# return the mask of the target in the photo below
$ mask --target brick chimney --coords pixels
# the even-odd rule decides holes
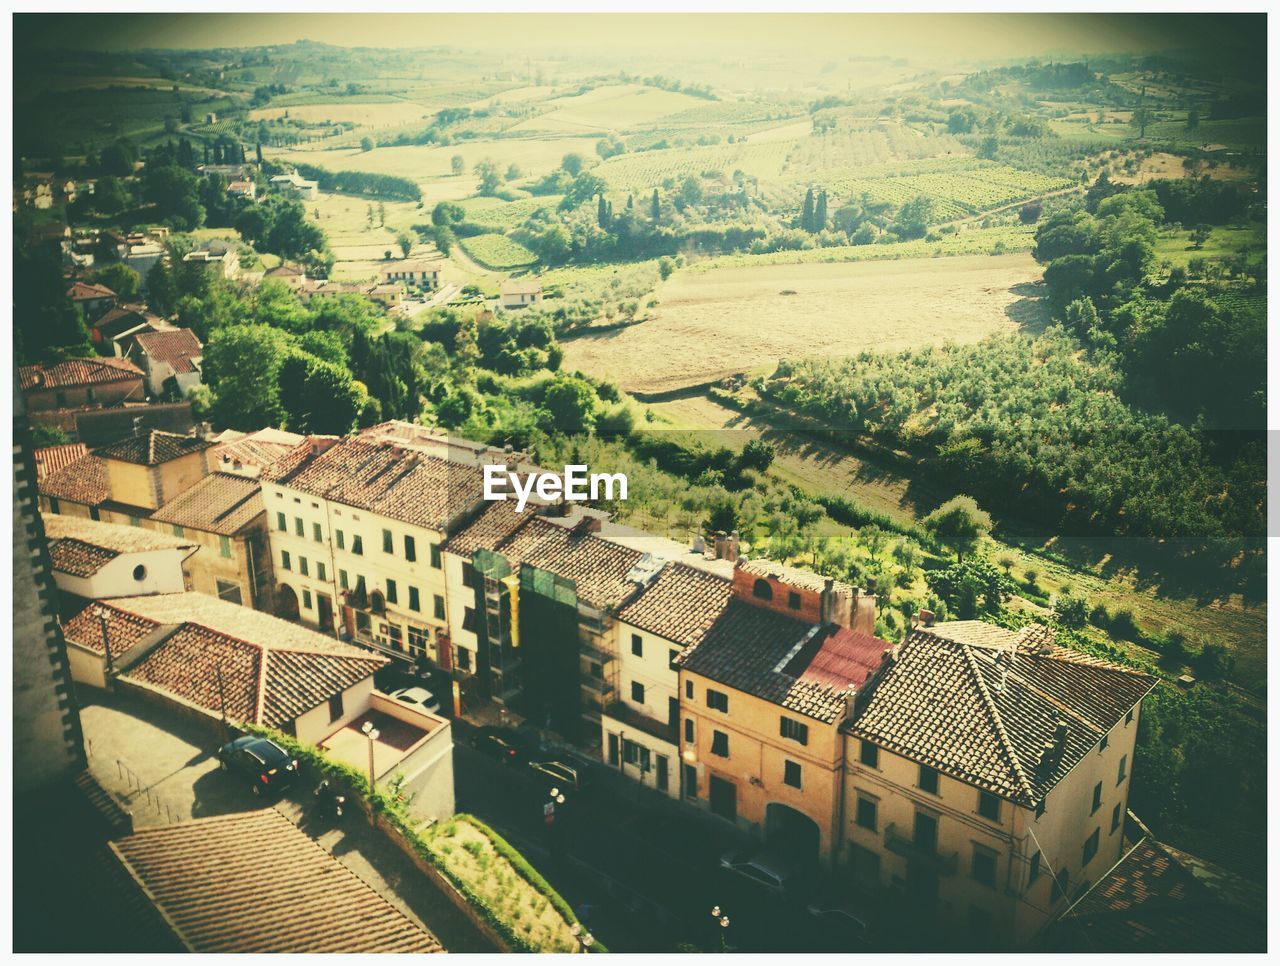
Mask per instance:
[[[731,534],[726,535],[724,531],[717,531],[714,537],[714,555],[716,560],[725,560],[736,561],[739,556],[739,548],[740,540],[738,531],[734,530]]]

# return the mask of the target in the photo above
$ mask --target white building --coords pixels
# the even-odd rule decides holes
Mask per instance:
[[[181,593],[184,589],[183,562],[199,548],[195,542],[142,528],[105,523],[83,517],[47,514],[44,523],[56,585],[63,593],[86,599],[98,599],[155,594]]]
[[[536,278],[506,279],[500,284],[498,303],[498,308],[505,311],[511,311],[539,306],[542,301],[542,288],[540,280]]]
[[[203,346],[193,331],[185,328],[171,328],[160,331],[139,331],[124,340],[130,346],[125,352],[126,357],[136,362],[145,373],[148,392],[153,396],[158,396],[171,386],[180,398],[185,398],[190,390],[202,384]]]
[[[273,176],[270,180],[272,188],[303,200],[314,200],[319,195],[318,182],[305,179],[296,173]]]

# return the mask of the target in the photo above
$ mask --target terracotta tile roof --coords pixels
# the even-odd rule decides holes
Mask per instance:
[[[74,443],[40,448],[33,450],[38,481],[42,480],[49,474],[57,471],[87,455],[87,447],[82,443]]]
[[[107,563],[123,553],[146,552],[156,550],[194,548],[194,543],[144,528],[116,525],[92,520],[88,518],[50,514],[42,517],[54,569],[77,576],[88,577],[96,573]]]
[[[169,364],[178,375],[197,371],[196,361],[202,357],[203,347],[193,330],[185,328],[176,328],[171,330],[139,333],[135,338],[136,343],[143,352],[154,361]]]
[[[265,277],[271,278],[300,276],[305,274],[303,269],[297,266],[283,264],[265,272]]]
[[[528,524],[518,529],[496,549],[514,566],[522,564],[549,571],[575,583],[577,598],[598,607],[608,607],[619,603],[637,587],[629,576],[644,554],[580,529],[570,529],[535,516]]]
[[[118,657],[160,628],[161,622],[118,608],[108,601],[101,601],[96,604],[104,609],[107,626],[107,638],[113,657]],[[101,653],[105,652],[101,622],[95,612],[95,605],[90,605],[67,621],[64,627],[64,635],[67,640]]]
[[[88,301],[108,298],[113,299],[117,296],[114,291],[102,285],[77,281],[69,287],[67,294],[72,301]]]
[[[152,520],[202,531],[230,536],[240,533],[265,512],[259,480],[225,473],[213,472],[158,509],[151,516]]]
[[[19,372],[20,384],[23,391],[55,389],[100,385],[141,379],[142,371],[133,363],[126,359],[111,357],[94,357],[67,360],[50,366],[35,365],[20,367]]]
[[[159,909],[183,945],[195,953],[423,953],[444,951],[436,938],[391,904],[274,808],[258,810],[140,830],[110,844],[115,855],[149,900]]]
[[[134,305],[130,306],[117,306],[110,309],[97,319],[90,323],[90,328],[95,329],[105,337],[110,338],[142,326],[149,326],[158,329],[170,327],[163,319],[147,311],[144,307]]]
[[[699,643],[682,653],[675,662],[689,671],[825,723],[834,722],[846,712],[846,687],[863,682],[872,670],[862,660],[866,636],[835,625],[810,624],[732,597]],[[876,665],[887,642],[877,642],[874,648]],[[843,673],[850,676],[841,683]]]
[[[264,477],[299,491],[428,529],[441,530],[481,497],[482,477],[479,467],[450,462],[389,443],[378,443],[359,437],[350,437],[294,467],[290,466]]]
[[[513,501],[484,502],[475,516],[451,536],[443,545],[444,550],[469,560],[476,549],[493,549],[506,540],[517,530],[534,518],[535,514],[531,508],[516,514]]]
[[[725,609],[732,595],[732,581],[698,568],[674,562],[665,567],[653,582],[635,599],[619,611],[619,619],[682,646],[694,645],[701,640]]]
[[[745,561],[741,565],[742,570],[757,577],[774,577],[793,587],[819,592],[825,590],[826,578],[809,570],[794,567],[766,559],[759,558]]]
[[[540,280],[535,279],[509,279],[502,282],[500,286],[500,293],[504,296],[522,294],[536,294],[541,292],[542,288]]]
[[[94,454],[100,457],[141,465],[152,466],[209,448],[213,444],[194,436],[188,436],[157,430],[150,430],[143,433],[94,450]]]
[[[256,467],[261,470],[272,466],[301,447],[304,455],[308,447],[308,438],[299,434],[271,428],[267,428],[250,434],[241,433],[231,430],[225,431],[213,440],[214,444],[210,454],[215,466],[225,463]]]
[[[1148,838],[1133,848],[1050,928],[1046,945],[1050,951],[1180,953],[1234,952],[1263,952],[1266,948],[1266,906],[1264,888],[1212,864]]]
[[[1009,662],[1011,651],[950,641],[925,629],[910,634],[848,729],[851,733],[954,776],[961,780],[1028,806],[1035,804],[1156,684],[1149,676],[1054,647],[1034,652],[1023,649]],[[1068,723],[1067,745],[1060,759],[1040,764],[1045,743],[1051,744],[1060,719]]]
[[[49,473],[38,485],[39,491],[47,496],[92,506],[101,504],[109,500],[111,495],[106,461],[96,455],[90,454],[58,470]]]

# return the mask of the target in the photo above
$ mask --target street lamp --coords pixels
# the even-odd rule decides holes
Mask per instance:
[[[730,920],[728,916],[723,914],[721,907],[717,905],[712,908],[711,915],[716,921],[720,929],[720,938],[721,952],[727,952],[727,943],[726,938],[727,930],[730,924]]]
[[[589,952],[590,948],[594,943],[594,938],[590,932],[586,931],[580,923],[574,923],[571,927],[571,931],[580,946],[580,951],[584,953]]]
[[[379,729],[374,728],[372,721],[366,721],[362,726],[362,731],[368,739],[368,757],[370,796],[370,817],[373,822],[375,813],[373,805],[372,796],[375,789],[375,783],[376,779],[374,759],[374,746],[380,735]]]
[[[109,679],[114,673],[113,658],[110,648],[107,619],[106,621],[107,612],[105,607],[98,605],[94,608],[95,613],[99,620],[105,656],[105,664],[106,674]]]

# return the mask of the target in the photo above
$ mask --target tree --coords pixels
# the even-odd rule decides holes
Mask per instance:
[[[561,166],[571,176],[576,177],[581,173],[584,167],[585,160],[581,154],[574,152],[565,155],[562,159]]]
[[[413,238],[406,232],[402,231],[397,234],[396,242],[401,251],[404,258],[408,258],[414,243]]]
[[[98,180],[93,194],[89,196],[89,201],[94,211],[108,216],[117,214],[131,206],[133,202],[130,194],[124,183],[119,178],[112,176],[104,176]]]
[[[596,147],[597,153],[603,160],[626,152],[626,144],[615,134],[611,134],[597,142]]]
[[[924,518],[923,525],[939,542],[953,550],[959,561],[977,548],[982,538],[992,527],[990,516],[979,508],[973,498],[958,494]]]
[[[384,202],[380,201],[377,208],[379,221],[379,225],[384,227],[385,225],[386,208]]]
[[[674,272],[676,265],[675,261],[669,257],[664,256],[658,260],[658,269],[661,280],[666,281]]]
[[[610,226],[606,200],[603,194],[598,196],[597,215],[597,223],[600,228],[607,231]]]
[[[803,203],[800,226],[803,231],[810,232],[814,231],[815,193],[813,187],[808,187]]]
[[[502,182],[502,178],[497,166],[491,159],[485,159],[474,166],[473,171],[480,179],[477,189],[478,193],[483,196],[493,196]]]
[[[814,223],[813,230],[816,232],[826,230],[828,220],[827,211],[827,194],[825,188],[822,188],[818,194],[814,211]]]
[[[217,396],[214,408],[215,420],[220,426],[248,431],[281,424],[284,415],[279,396],[278,375],[290,342],[290,337],[284,332],[267,325],[248,324],[228,326],[218,331],[205,346],[203,363],[205,378]]]
[[[651,200],[651,216],[654,221],[660,220],[661,216],[661,209],[659,191],[654,187]]]
[[[1087,623],[1088,605],[1085,599],[1068,594],[1064,594],[1057,599],[1054,610],[1054,616],[1058,623],[1065,627],[1075,629],[1081,628]]]
[[[554,428],[563,435],[589,434],[594,424],[596,393],[592,386],[581,378],[559,375],[546,386],[543,404],[550,414]]]
[[[451,169],[454,176],[459,176],[465,173],[465,161],[462,155],[456,154],[451,157]]]
[[[1130,125],[1138,129],[1140,139],[1145,138],[1145,131],[1147,126],[1151,120],[1151,112],[1145,107],[1140,107],[1133,112]]]
[[[507,181],[513,181],[523,177],[523,172],[518,164],[513,163],[509,165],[505,176]]]
[[[157,217],[179,231],[189,231],[200,227],[204,223],[205,211],[199,202],[199,180],[194,174],[175,165],[165,165],[154,168],[148,165],[143,184],[143,196],[146,201],[156,206]]]
[[[439,226],[443,225],[450,226],[455,226],[465,221],[466,213],[462,207],[452,202],[439,202],[432,211],[432,224]]]
[[[360,144],[362,152],[369,152],[373,150],[374,146],[373,140],[370,137],[366,136],[361,139]]]
[[[972,619],[983,613],[997,613],[1012,594],[1011,580],[988,561],[978,556],[954,564],[944,569],[926,573],[926,581],[931,591],[947,604],[948,609],[962,619]]]
[[[1197,128],[1199,124],[1199,113],[1197,109],[1193,107],[1188,112],[1186,122],[1186,128],[1189,130],[1193,130]]]
[[[747,442],[738,459],[739,465],[743,468],[756,470],[762,472],[768,469],[775,457],[775,450],[773,445],[767,441],[758,439],[752,439]]]
[[[60,260],[47,250],[15,245],[13,285],[13,315],[18,344],[16,348],[19,359],[29,363],[57,361],[67,357],[92,355],[92,350],[88,332],[79,310],[67,296],[67,282],[62,278]]]
[[[113,291],[120,302],[131,302],[137,299],[141,284],[141,277],[136,270],[122,263],[111,263],[90,273],[88,277],[89,281],[103,285]]]

